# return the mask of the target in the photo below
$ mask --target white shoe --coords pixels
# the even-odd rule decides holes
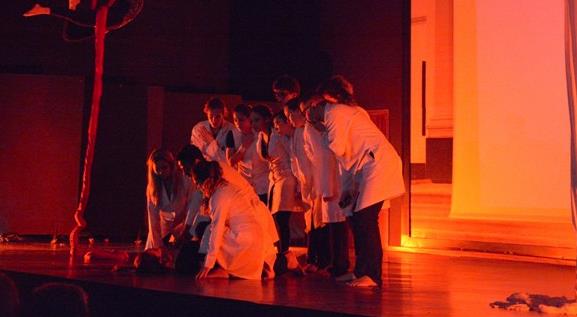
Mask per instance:
[[[359,278],[353,280],[345,284],[349,285],[347,286],[358,287],[374,287],[378,286],[377,283],[368,276],[367,277],[366,275]]]
[[[353,272],[349,272],[339,276],[335,277],[335,281],[340,282],[348,282],[356,279],[356,277],[354,273]]]

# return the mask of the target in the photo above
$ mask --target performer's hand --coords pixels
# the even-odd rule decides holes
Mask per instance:
[[[203,141],[204,142],[208,144],[215,140],[212,134],[206,127],[203,126],[199,128],[199,136]]]
[[[344,208],[345,208],[352,204],[353,202],[354,194],[353,196],[353,191],[349,190],[346,190],[341,193],[341,196],[338,203],[339,207]]]
[[[203,279],[207,277],[209,272],[211,269],[207,267],[203,267],[200,272],[196,275],[196,279]]]

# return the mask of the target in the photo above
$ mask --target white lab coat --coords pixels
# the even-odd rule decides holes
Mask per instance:
[[[198,212],[200,207],[200,198],[199,193],[191,182],[190,178],[179,172],[177,179],[180,183],[179,192],[175,195],[169,195],[163,185],[161,192],[161,198],[157,206],[154,204],[149,196],[147,199],[148,233],[145,249],[158,248],[163,246],[162,238],[173,232],[174,229],[179,225],[186,223],[190,224],[188,219],[193,219]]]
[[[269,155],[265,158],[260,150],[264,141],[264,134],[260,131],[257,141],[257,147],[259,155],[262,159],[266,159],[269,163],[270,172],[269,173],[269,210],[274,214],[279,211],[286,211],[301,212],[305,211],[303,202],[297,195],[297,181],[291,169],[290,147],[288,138],[280,135],[273,130],[270,135],[267,150]]]
[[[343,190],[355,187],[359,191],[359,196],[353,209],[355,212],[381,201],[386,201],[402,195],[405,191],[404,181],[402,174],[402,161],[394,148],[389,142],[384,135],[372,121],[367,111],[360,107],[341,104],[327,104],[325,108],[324,122],[327,129],[328,143],[329,147],[335,154],[342,168]]]
[[[269,162],[258,155],[256,136],[254,140],[244,153],[243,159],[237,162],[237,170],[252,186],[259,195],[268,193],[269,185]],[[235,150],[238,150],[240,143],[238,143]]]
[[[222,170],[222,177],[224,180],[240,189],[248,197],[258,200],[258,196],[249,182],[244,177],[240,175],[238,171],[229,165],[224,161],[217,161]],[[198,223],[211,221],[207,215],[198,212],[190,213],[190,217],[187,217],[186,224],[191,225],[190,232],[195,238],[196,236],[195,229]],[[199,253],[206,253],[207,246],[204,237],[210,235],[209,230],[205,230],[203,237],[199,237],[204,244],[201,244]],[[199,200],[198,204],[200,207],[202,200],[202,194],[197,191],[193,198]],[[200,208],[196,209],[200,211]]]
[[[226,162],[226,137],[229,131],[233,131],[233,133],[235,144],[240,144],[240,131],[231,123],[225,120],[221,128],[218,132],[213,141],[207,144],[200,136],[200,128],[205,127],[210,132],[211,130],[210,125],[208,120],[197,123],[192,129],[190,143],[198,147],[201,151],[207,160],[214,161],[222,161]]]
[[[225,162],[219,161],[219,165],[223,171],[222,177],[227,183],[233,186],[241,193],[244,198],[249,200],[254,208],[252,209],[258,214],[260,214],[259,219],[268,219],[267,217],[271,218],[271,223],[265,226],[268,230],[268,235],[277,237],[278,234],[274,222],[270,216],[270,212],[266,205],[260,200],[254,189],[246,179],[242,176],[232,167]],[[211,227],[207,227],[201,240],[199,251],[199,253],[206,254],[208,247],[208,238],[210,234]],[[200,221],[206,221],[205,216],[199,216]],[[266,216],[261,215],[264,212]]]
[[[307,202],[313,199],[312,195],[313,185],[313,176],[311,162],[305,152],[304,127],[299,127],[294,129],[293,135],[289,138],[290,142],[291,158],[291,168],[299,183],[302,196]]]
[[[321,221],[324,223],[333,223],[345,221],[347,216],[351,215],[350,208],[342,209],[338,204],[341,192],[341,172],[336,158],[334,154],[330,149],[328,145],[328,139],[326,133],[321,133],[309,124],[306,124],[303,133],[305,152],[310,161],[312,166],[313,182],[313,191],[320,200]],[[333,198],[328,201],[324,201],[325,198]]]
[[[268,264],[271,269],[274,265],[276,250],[274,244],[278,239],[275,231],[270,230],[274,225],[274,220],[263,204],[254,205],[252,198],[247,196],[243,191],[233,185],[225,183],[215,190],[209,201],[209,210],[212,221],[209,226],[210,232],[208,239],[208,248],[204,264],[205,267],[212,268],[217,263],[232,276],[248,279],[261,279],[264,263]]]

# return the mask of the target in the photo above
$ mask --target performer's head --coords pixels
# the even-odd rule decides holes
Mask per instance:
[[[188,144],[183,146],[179,152],[177,156],[178,165],[182,168],[185,174],[192,177],[192,170],[194,166],[200,162],[206,161],[202,153],[199,148],[192,144]]]
[[[155,149],[150,154],[147,161],[147,167],[148,171],[147,176],[148,180],[147,189],[147,196],[153,203],[157,205],[162,197],[160,196],[163,181],[168,181],[173,184],[172,189],[173,193],[176,193],[179,189],[179,184],[177,181],[177,169],[176,162],[172,153],[169,151],[162,149]]]
[[[250,119],[250,115],[251,109],[249,105],[243,104],[239,104],[234,107],[233,114],[233,121],[235,125],[241,132],[246,133],[250,133],[252,130],[252,125]]]
[[[222,169],[218,163],[213,161],[203,161],[195,165],[192,169],[192,177],[197,186],[203,193],[205,197],[210,197],[214,192],[218,186],[218,185],[222,183]]]
[[[267,106],[262,104],[258,104],[251,109],[250,117],[253,129],[257,132],[269,132],[272,126],[272,113],[271,109]]]
[[[284,113],[287,118],[289,123],[295,128],[299,127],[303,127],[305,125],[306,121],[305,115],[301,108],[302,101],[298,98],[294,98],[288,102],[283,108]]]
[[[290,100],[294,98],[299,97],[301,91],[300,84],[298,80],[290,76],[286,75],[282,75],[273,81],[272,89],[275,99],[279,102],[284,105]]]
[[[31,298],[26,308],[29,312],[28,316],[47,316],[80,317],[89,316],[88,295],[81,287],[72,284],[58,283],[46,283],[33,290]]]
[[[274,115],[273,120],[273,126],[276,132],[281,135],[286,136],[290,136],[294,133],[294,129],[288,121],[288,120],[283,111],[279,111]]]
[[[224,119],[227,115],[227,109],[225,104],[220,98],[216,97],[212,97],[205,102],[203,110],[206,115],[210,125],[214,129],[220,129],[224,123]]]
[[[162,149],[154,149],[150,154],[147,161],[148,172],[151,177],[157,177],[161,179],[166,179],[170,177],[174,172],[176,163],[173,154],[169,151]]]
[[[326,130],[324,123],[324,109],[327,101],[321,96],[315,95],[310,98],[306,101],[300,105],[302,111],[306,117],[306,121],[310,124],[317,130],[322,132]]]
[[[3,273],[0,272],[0,294],[3,294],[0,297],[0,316],[15,317],[18,315],[19,305],[19,293],[17,288],[13,280]]]
[[[330,78],[319,85],[317,89],[317,93],[323,97],[327,102],[332,103],[337,103],[351,105],[356,105],[353,94],[354,92],[352,84],[346,79],[341,75],[335,75]]]

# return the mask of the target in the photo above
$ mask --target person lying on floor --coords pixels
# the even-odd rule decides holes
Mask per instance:
[[[263,204],[253,204],[253,198],[244,191],[224,179],[222,169],[217,162],[202,161],[192,167],[192,178],[207,200],[206,210],[211,220],[208,230],[203,239],[207,239],[207,249],[203,267],[197,275],[197,279],[203,279],[209,277],[233,277],[247,279],[253,279],[270,278],[274,276],[273,268],[276,255],[276,249],[274,245],[278,237],[268,229],[272,220],[270,214]]]

